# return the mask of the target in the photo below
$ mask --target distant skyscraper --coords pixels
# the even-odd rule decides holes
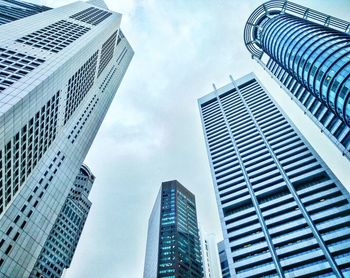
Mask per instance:
[[[219,256],[215,234],[206,234],[201,228],[200,232],[200,236],[202,255],[204,278],[216,278],[221,276],[221,272]]]
[[[119,86],[133,55],[133,51],[120,29],[121,15],[106,9],[102,1],[79,2],[58,8],[43,10],[33,15],[15,17],[7,23],[0,26],[0,192],[0,277],[28,277],[39,259],[43,247],[50,241],[49,237],[55,226],[57,218],[65,205],[79,170]],[[10,8],[14,3],[24,3],[11,0],[0,2]],[[27,4],[34,10],[38,6]]]
[[[222,278],[231,278],[229,269],[228,262],[225,249],[224,241],[220,241],[218,244],[218,250],[220,262],[221,272]]]
[[[248,19],[244,32],[245,43],[252,56],[286,91],[309,117],[316,123],[323,133],[327,135],[346,157],[350,159],[350,46],[350,23],[288,1],[269,1],[256,9]]]
[[[76,178],[73,186],[60,213],[56,219],[55,223],[42,249],[39,257],[31,274],[31,277],[44,277],[59,278],[65,269],[69,268],[86,220],[92,203],[87,199],[95,179],[95,177],[86,165],[82,165],[79,173]]]
[[[168,277],[177,278],[202,278],[203,276],[201,253],[197,219],[195,196],[177,181],[163,182],[159,192],[149,220],[147,243],[144,270],[144,278]]]
[[[265,277],[269,275],[276,277],[315,277],[319,275],[329,275],[333,277],[348,277],[350,273],[350,197],[348,192],[287,117],[278,107],[261,85],[254,74],[249,74],[199,99],[199,105],[222,226],[226,254],[231,277]]]

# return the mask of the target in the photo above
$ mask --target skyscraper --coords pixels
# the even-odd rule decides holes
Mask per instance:
[[[163,182],[160,189],[149,220],[147,242],[144,270],[144,278],[166,277],[179,278],[191,277],[194,278],[203,278],[203,273],[200,244],[197,220],[195,196],[177,181],[173,181]]]
[[[220,262],[221,270],[221,274],[222,278],[230,278],[230,271],[228,266],[228,262],[225,249],[224,241],[220,241],[218,244],[218,250]]]
[[[334,277],[347,277],[350,273],[350,197],[348,192],[301,134],[271,98],[255,75],[251,73],[222,87],[199,99],[199,106],[214,184],[224,238],[224,245],[231,277],[267,277],[289,277],[327,275]]]
[[[0,26],[0,205],[0,277],[28,277],[32,271],[67,199],[81,166],[133,56],[133,51],[120,29],[121,15],[106,9],[102,0],[101,1],[77,2],[59,8],[51,9],[4,24]],[[15,3],[11,0],[4,2]]]
[[[203,269],[204,274],[203,278],[216,278],[221,276],[221,272],[219,254],[217,247],[217,243],[216,239],[215,234],[207,234],[201,229],[200,228],[200,233],[201,249],[202,253]]]
[[[316,123],[323,133],[327,135],[346,157],[350,160],[350,43],[350,23],[288,1],[269,1],[256,9],[248,19],[244,32],[245,43],[252,56],[279,84],[309,117]]]
[[[44,277],[59,278],[65,269],[69,268],[71,262],[81,234],[91,206],[91,203],[88,198],[90,192],[95,179],[95,177],[86,165],[82,165],[68,196],[45,243],[42,249],[31,275],[31,277]]]

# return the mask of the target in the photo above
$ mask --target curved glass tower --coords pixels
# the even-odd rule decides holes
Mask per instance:
[[[270,1],[257,8],[248,19],[245,29],[244,36],[246,46],[252,54],[254,59],[258,60],[268,71],[276,77],[280,84],[292,94],[303,108],[306,113],[306,110],[317,123],[349,159],[350,135],[349,128],[350,122],[350,23],[287,1]],[[343,132],[345,136],[341,139]]]

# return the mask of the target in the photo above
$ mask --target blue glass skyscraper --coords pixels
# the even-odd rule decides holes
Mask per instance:
[[[143,278],[203,278],[203,272],[200,243],[197,219],[195,196],[175,179],[174,181],[163,182],[160,189],[149,220],[147,242],[144,270]]]
[[[248,19],[244,32],[245,43],[253,58],[259,62],[291,96],[305,112],[337,146],[346,157],[350,159],[350,43],[350,23],[288,1],[269,1],[256,9]]]
[[[350,197],[348,192],[289,119],[279,108],[254,74],[249,74],[222,87],[198,100],[218,206],[224,240],[224,250],[220,249],[227,257],[227,264],[223,263],[224,269],[228,267],[231,277],[350,277]]]

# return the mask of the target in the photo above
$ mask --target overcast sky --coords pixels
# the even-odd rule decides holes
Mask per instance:
[[[246,20],[254,9],[264,1],[254,0],[184,0],[180,1],[174,0],[105,0],[110,9],[123,14],[122,29],[135,51],[135,55],[105,119],[85,161],[97,178],[90,196],[93,204],[71,266],[65,278],[142,278],[149,215],[162,181],[177,179],[196,195],[199,220],[205,231],[217,233],[218,240],[222,238],[215,199],[196,99],[212,91],[212,83],[219,87],[229,83],[229,74],[237,78],[254,71],[267,88],[343,183],[350,189],[349,162],[287,96],[250,56],[243,43],[243,30]],[[295,0],[295,2],[350,21],[350,0]],[[35,1],[55,8],[74,1],[56,0],[37,0]]]

